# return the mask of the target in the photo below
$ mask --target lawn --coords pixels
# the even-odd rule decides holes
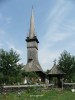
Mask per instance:
[[[0,100],[75,100],[75,93],[70,92],[72,91],[66,90],[61,91],[63,90],[57,90],[51,89],[53,90],[45,91],[39,92],[41,91],[37,92],[32,92],[34,91],[30,92],[29,91],[27,92],[10,92],[9,94],[9,92],[6,94],[0,94]]]

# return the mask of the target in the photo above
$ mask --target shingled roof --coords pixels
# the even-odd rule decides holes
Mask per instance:
[[[52,68],[48,74],[49,75],[64,75],[65,74],[59,67],[59,65],[54,64]]]
[[[40,65],[37,61],[32,60],[30,61],[25,65],[23,69],[27,72],[36,71],[42,71],[43,73],[43,71]]]

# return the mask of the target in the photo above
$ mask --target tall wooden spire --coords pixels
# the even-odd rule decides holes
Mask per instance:
[[[34,15],[33,6],[32,8],[31,17],[30,21],[30,25],[29,34],[29,38],[31,39],[35,37],[35,30],[34,19]]]
[[[24,68],[25,71],[28,72],[36,72],[36,74],[38,74],[42,81],[45,81],[45,75],[39,63],[38,56],[38,44],[39,42],[35,33],[35,28],[34,21],[34,17],[33,6],[32,9],[30,21],[30,26],[29,33],[26,39],[27,45],[27,63]]]

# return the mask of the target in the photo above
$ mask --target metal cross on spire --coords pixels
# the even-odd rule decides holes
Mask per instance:
[[[53,63],[54,61],[54,65],[56,65],[56,59],[54,59]]]

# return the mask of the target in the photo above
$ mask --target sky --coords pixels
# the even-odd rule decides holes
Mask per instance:
[[[27,47],[26,42],[25,40],[29,31],[32,6],[34,7],[35,27],[35,29],[39,42],[40,42],[39,45],[38,55],[39,61],[43,70],[52,69],[50,68],[54,65],[53,64],[54,59],[58,59],[56,60],[58,61],[60,54],[65,50],[73,55],[75,55],[75,0],[0,0],[0,49],[3,48],[3,49],[9,51],[12,47],[13,49],[13,50],[20,54],[20,57],[21,59],[19,63],[27,64]]]

